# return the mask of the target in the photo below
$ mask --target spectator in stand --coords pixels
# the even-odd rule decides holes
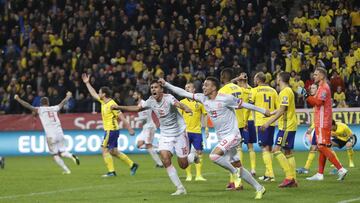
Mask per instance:
[[[346,103],[346,98],[345,94],[342,90],[341,86],[339,86],[338,85],[337,90],[334,94],[333,98],[337,108],[344,108],[348,107]]]

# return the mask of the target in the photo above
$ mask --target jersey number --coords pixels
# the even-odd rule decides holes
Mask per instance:
[[[212,117],[216,118],[217,116],[217,112],[215,111],[210,111],[211,117]]]
[[[55,114],[53,112],[49,112],[48,110],[48,115],[49,119],[53,121],[54,122],[56,122]]]
[[[268,99],[264,93],[264,102],[268,103],[269,106],[269,110],[271,107],[271,98],[269,95]]]

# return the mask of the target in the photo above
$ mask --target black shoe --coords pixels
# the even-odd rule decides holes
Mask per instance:
[[[131,176],[135,175],[137,170],[139,166],[137,163],[134,163],[131,168],[130,170],[130,174]]]
[[[73,154],[72,156],[74,161],[77,165],[80,165],[80,161],[78,157],[77,156]]]
[[[165,166],[161,165],[156,164],[155,168],[165,168],[163,167]]]

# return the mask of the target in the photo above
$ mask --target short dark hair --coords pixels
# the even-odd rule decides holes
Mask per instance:
[[[211,81],[213,84],[214,85],[216,86],[216,90],[219,90],[220,88],[220,84],[219,80],[215,77],[211,76],[209,76],[205,79]]]
[[[105,86],[104,86],[100,88],[101,92],[105,94],[105,97],[109,98],[110,96],[111,98],[112,93],[111,89],[109,87]]]
[[[150,85],[154,84],[155,83],[159,84],[161,86],[158,80],[159,79],[153,79],[152,81],[151,79]]]
[[[40,104],[43,105],[49,105],[49,101],[48,97],[42,97],[40,100]]]
[[[265,76],[264,72],[258,72],[255,77],[259,80],[264,83],[265,81],[266,83],[266,74]]]
[[[233,70],[230,68],[226,68],[221,71],[221,75],[227,79],[227,80],[231,80],[233,78],[234,74]]]
[[[287,83],[285,84],[289,84],[290,78],[290,76],[291,78],[290,73],[286,72],[280,72],[278,75],[278,76],[282,82]]]

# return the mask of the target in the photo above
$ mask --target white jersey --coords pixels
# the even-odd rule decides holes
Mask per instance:
[[[227,95],[219,93],[214,100],[210,100],[206,95],[199,93],[194,95],[194,99],[199,101],[204,104],[205,109],[210,117],[215,129],[219,141],[224,139],[225,137],[239,134],[239,130],[235,112],[235,108],[238,108],[241,104],[241,100],[231,95]]]
[[[63,136],[63,132],[59,118],[57,113],[60,109],[59,106],[40,106],[42,107],[37,107],[37,111],[39,115],[41,122],[47,137],[50,137]]]
[[[161,136],[169,137],[173,137],[181,135],[184,132],[186,128],[185,122],[183,118],[177,109],[174,105],[175,104],[179,101],[173,96],[169,94],[164,94],[162,100],[158,103],[152,96],[147,99],[144,103],[140,104],[142,108],[149,109],[150,109],[156,114],[159,119]]]
[[[152,118],[152,112],[154,112],[150,109],[149,109],[142,111],[138,113],[139,119],[143,121],[143,128],[154,128],[155,130],[156,126]],[[140,105],[142,105],[146,102],[143,100],[142,100],[140,101]]]

